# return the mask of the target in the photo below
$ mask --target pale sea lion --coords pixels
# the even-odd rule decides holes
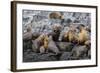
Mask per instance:
[[[86,29],[83,27],[86,27],[82,25],[80,28],[80,31],[78,35],[78,43],[81,44],[85,44],[85,43],[89,38],[88,37],[88,33]]]
[[[43,45],[44,35],[43,33],[42,35],[40,35],[37,39],[33,40],[32,41],[32,49],[34,52],[38,52],[40,47]]]
[[[60,52],[52,38],[52,36],[49,36],[49,40],[48,49],[49,50],[56,54],[59,54]]]
[[[28,40],[32,38],[32,29],[31,25],[27,25],[27,33],[26,31],[23,35],[23,38],[24,40]]]

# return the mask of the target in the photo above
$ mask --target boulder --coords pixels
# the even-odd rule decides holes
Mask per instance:
[[[56,44],[60,51],[64,51],[71,52],[73,48],[74,45],[72,43],[66,42],[56,42]]]
[[[25,41],[24,39],[23,44],[23,50],[27,50],[28,48],[32,48],[32,42],[29,40]]]
[[[48,61],[57,61],[57,60],[54,54],[53,53],[49,53],[45,54],[39,53],[30,52],[30,53],[24,56],[23,61],[24,62],[35,62]]]
[[[46,53],[48,54],[43,54],[38,56],[38,60],[39,59],[38,61],[55,61],[57,60],[54,54],[52,53]]]
[[[69,52],[63,52],[60,58],[60,60],[69,60],[71,53]]]

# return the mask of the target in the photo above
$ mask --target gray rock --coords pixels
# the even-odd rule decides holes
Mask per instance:
[[[88,50],[88,58],[91,59],[91,50]]]
[[[39,61],[55,61],[56,59],[56,58],[55,55],[54,57],[52,53],[52,55],[50,54],[49,56],[49,52],[48,54],[45,54],[38,56]]]
[[[32,52],[33,53],[28,54],[25,56],[24,57],[23,61],[26,62],[33,62],[46,61],[56,61],[57,60],[55,56],[55,54],[51,53],[44,54],[40,53],[36,53]]]
[[[71,52],[73,47],[73,44],[68,42],[56,42],[56,45],[59,47],[60,51],[66,51]]]
[[[25,55],[23,61],[26,62],[33,62],[39,60],[37,59],[38,55],[39,54],[34,53],[30,54],[32,53],[27,53],[29,54]]]
[[[60,58],[60,60],[69,60],[71,53],[69,52],[63,52]]]
[[[27,41],[23,41],[23,49],[24,51],[30,48],[31,50],[32,46],[32,42],[29,40]]]

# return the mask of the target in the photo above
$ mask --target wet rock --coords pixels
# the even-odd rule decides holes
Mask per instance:
[[[56,42],[57,47],[61,50],[59,51],[66,51],[71,52],[74,45],[72,43],[66,42]]]
[[[39,61],[56,61],[57,60],[55,56],[56,55],[49,53],[51,54],[47,53],[49,54],[43,54],[39,56],[38,57]]]
[[[29,40],[25,41],[23,41],[23,49],[24,51],[30,48],[32,48],[32,42]]]
[[[39,60],[37,59],[38,55],[39,54],[34,53],[30,54],[32,53],[28,53],[28,54],[24,56],[23,62],[33,62]]]
[[[79,57],[73,56],[72,56],[68,59],[71,60],[79,60]]]
[[[36,53],[32,52],[32,53],[26,55],[23,60],[25,62],[33,62],[46,61],[56,61],[57,60],[55,56],[55,54],[51,53],[44,54],[40,53]]]
[[[71,53],[69,52],[63,52],[60,58],[60,60],[69,60]]]

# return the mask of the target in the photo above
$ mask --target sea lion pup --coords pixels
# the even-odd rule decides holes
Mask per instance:
[[[30,40],[32,37],[32,29],[31,25],[27,25],[27,30],[23,35],[23,39],[26,40]]]
[[[43,45],[44,36],[46,35],[42,34],[37,38],[38,39],[32,40],[32,50],[35,52],[39,52],[39,48]]]
[[[87,40],[89,40],[88,34],[87,30],[86,30],[84,25],[82,25],[79,27],[80,31],[78,35],[78,44],[84,45]]]
[[[49,18],[52,19],[63,19],[63,15],[59,12],[53,12],[49,14]]]
[[[73,43],[77,41],[78,37],[76,33],[76,29],[75,29],[74,25],[70,25],[69,29],[66,33],[65,31],[64,37],[66,41],[71,42]]]

